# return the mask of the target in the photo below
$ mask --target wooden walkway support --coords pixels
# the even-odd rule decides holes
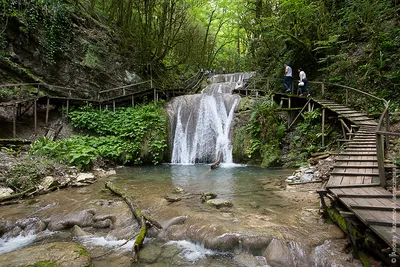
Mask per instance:
[[[361,113],[330,101],[322,100],[324,101],[314,100],[329,110],[336,112],[340,116],[346,119],[357,126],[358,131],[348,134],[350,140],[345,145],[344,151],[340,152],[333,169],[330,174],[329,180],[326,186],[327,191],[334,196],[342,203],[362,222],[376,234],[390,247],[394,247],[398,255],[400,252],[400,211],[400,194],[397,198],[397,192],[395,187],[392,192],[384,189],[386,177],[380,177],[380,168],[384,168],[383,158],[377,154],[377,142],[376,140],[378,125],[374,120]]]

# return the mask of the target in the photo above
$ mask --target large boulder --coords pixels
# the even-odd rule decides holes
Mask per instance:
[[[72,242],[54,242],[25,248],[0,255],[0,266],[11,266],[15,267],[24,266],[39,266],[39,262],[44,265],[46,263],[61,267],[76,267],[91,266],[91,258],[87,250],[78,243]]]

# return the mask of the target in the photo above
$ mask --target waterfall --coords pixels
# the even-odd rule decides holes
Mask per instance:
[[[222,162],[227,163],[232,163],[232,147],[230,135],[230,129],[235,110],[240,100],[240,96],[231,94],[233,90],[243,85],[243,80],[251,77],[251,73],[235,73],[237,74],[215,75],[207,80],[212,83],[202,90],[201,94],[179,96],[175,98],[168,103],[168,111],[171,124],[172,148],[172,163],[190,164],[199,163],[210,163],[217,159],[218,152],[222,152]]]

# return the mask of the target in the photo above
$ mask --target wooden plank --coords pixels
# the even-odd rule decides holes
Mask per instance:
[[[397,226],[396,229],[396,233],[395,235],[392,231],[392,227],[376,225],[371,225],[370,228],[380,237],[391,247],[392,247],[393,243],[391,242],[395,241],[396,243],[397,251],[399,251],[400,245],[400,230]],[[394,236],[398,237],[395,239],[394,240],[395,237]],[[397,239],[397,243],[396,241]]]
[[[350,188],[359,187],[376,186],[380,186],[380,184],[379,183],[361,184],[344,185],[333,185],[329,186],[328,187],[329,181],[326,187],[326,188],[330,190],[332,188]],[[382,196],[384,196],[383,194]],[[365,181],[365,178],[364,179]]]
[[[371,210],[388,211],[394,211],[392,210],[400,211],[400,206],[394,207],[382,206],[378,205],[380,206],[374,205],[376,206],[369,205],[351,204],[350,203],[350,207],[353,209],[362,209]]]
[[[375,165],[371,163],[367,163],[364,165],[361,164],[366,162],[354,162],[354,163],[350,165],[350,162],[343,161],[339,163],[346,163],[344,164],[336,164],[332,166],[335,168],[349,168],[347,169],[359,168],[361,167],[367,169],[373,169],[377,168],[377,161]],[[378,172],[378,169],[377,170]]]
[[[343,194],[337,194],[337,197],[342,198],[384,198],[388,199],[392,198],[392,195],[386,194],[388,195],[378,194],[365,194],[363,195],[359,194],[355,194],[345,193]]]
[[[371,172],[365,173],[364,171],[364,173],[360,170],[359,172],[355,171],[353,172],[347,171],[343,172],[335,171],[331,172],[330,175],[335,175],[352,176],[357,176],[361,174],[363,174],[363,176],[379,176],[379,173],[375,173]]]

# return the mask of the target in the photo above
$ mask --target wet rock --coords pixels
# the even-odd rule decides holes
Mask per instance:
[[[321,267],[324,266],[337,266],[356,267],[360,267],[364,265],[360,261],[353,258],[351,252],[347,254],[343,253],[343,247],[345,247],[348,242],[345,238],[341,240],[335,240],[333,241],[329,240],[325,240],[324,243],[314,248],[311,257],[314,262],[313,266]]]
[[[141,262],[148,263],[153,263],[158,259],[161,254],[161,249],[159,246],[152,244],[148,244],[145,246],[139,251],[138,256]]]
[[[111,169],[105,172],[105,177],[108,177],[112,175],[116,175],[116,171],[113,169]]]
[[[16,237],[20,235],[23,231],[23,229],[19,226],[15,226],[10,229],[7,229],[3,236],[1,237],[5,238]]]
[[[92,226],[95,228],[112,228],[113,226],[113,224],[111,220],[109,219],[104,219],[106,220],[101,220],[94,222]]]
[[[148,228],[146,233],[146,237],[152,238],[156,238],[160,233],[161,231],[158,229],[154,227],[150,227],[152,228]]]
[[[174,245],[169,245],[167,246],[163,246],[162,254],[161,257],[168,259],[170,259],[174,257],[175,256],[180,253],[180,249]]]
[[[76,178],[76,185],[78,186],[91,184],[95,182],[96,180],[96,179],[93,173],[79,173],[77,177]]]
[[[249,252],[254,255],[261,255],[262,253],[267,247],[270,243],[272,241],[273,237],[253,236],[243,236],[239,239],[243,249]]]
[[[21,227],[24,231],[26,233],[36,233],[44,231],[46,228],[46,224],[41,220],[37,218],[29,218],[25,219],[22,219],[17,221],[16,224],[17,225]]]
[[[187,239],[186,229],[178,225],[173,225],[168,228],[168,231],[164,231],[160,233],[159,237],[163,239],[174,240],[180,240]]]
[[[253,208],[259,208],[259,205],[255,202],[250,202],[249,205]]]
[[[75,225],[77,225],[81,227],[87,227],[92,225],[93,223],[93,219],[95,212],[94,210],[85,210],[75,213],[69,214],[63,217],[58,217],[52,218],[48,225],[48,229],[52,231],[59,231],[65,229],[71,228]]]
[[[274,238],[270,243],[265,251],[263,255],[267,260],[268,264],[272,266],[282,267],[299,266],[312,266],[309,256],[309,249],[303,245],[299,243],[292,242],[288,242],[283,240],[276,239]]]
[[[224,251],[233,251],[234,249],[239,247],[239,245],[240,235],[236,234],[222,234],[224,235],[213,237],[209,237],[204,240],[204,243],[205,247],[213,250]]]
[[[168,229],[170,226],[180,224],[186,223],[185,222],[188,218],[188,216],[178,216],[180,217],[175,217],[166,222],[163,226],[164,229]]]
[[[265,257],[259,256],[254,256],[250,254],[242,253],[238,255],[236,255],[233,257],[234,261],[238,263],[241,266],[253,267],[264,266],[268,266]]]
[[[91,266],[91,260],[90,255],[80,244],[73,242],[55,242],[36,246],[28,247],[0,255],[0,266],[32,266],[39,262],[45,262],[52,263],[57,266],[79,267],[84,266]]]
[[[232,207],[233,205],[230,201],[223,199],[211,199],[207,201],[206,202],[207,205],[213,206],[219,209],[219,208],[224,207]]]
[[[14,192],[11,188],[5,187],[0,187],[0,198],[9,196],[13,194]]]
[[[81,228],[79,226],[75,225],[71,230],[71,235],[75,237],[81,237],[90,235],[92,235],[86,232]]]
[[[50,187],[59,185],[59,183],[55,180],[53,176],[46,176],[41,183],[40,186],[41,187],[45,190],[48,190]]]
[[[176,194],[179,194],[184,192],[184,190],[183,189],[179,187],[174,187],[176,188],[173,188],[172,192]]]
[[[131,257],[129,256],[117,254],[114,254],[107,257],[107,262],[112,262],[112,267],[123,267],[132,266],[131,259]],[[100,258],[100,260],[104,265],[104,259]],[[101,263],[100,266],[103,266]],[[95,263],[94,265],[96,266]]]
[[[285,241],[277,239],[273,239],[265,251],[263,255],[266,259],[269,265],[280,267],[280,266],[285,267],[293,266],[293,264],[292,260],[290,256],[290,251]]]

